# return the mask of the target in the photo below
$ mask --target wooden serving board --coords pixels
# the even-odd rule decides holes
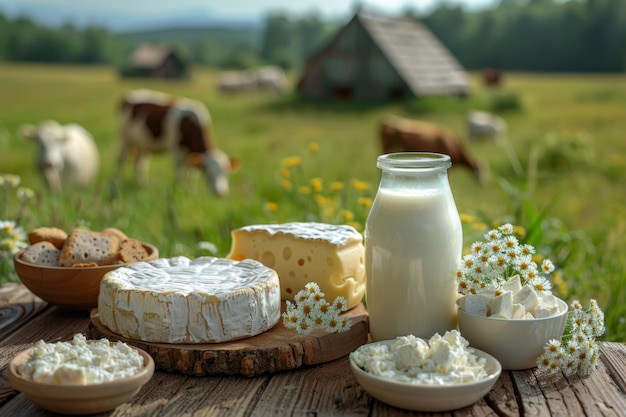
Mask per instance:
[[[113,332],[101,323],[97,309],[91,311],[88,332],[90,338],[106,338],[112,341],[121,341],[144,350],[152,356],[157,367],[163,370],[197,376],[224,374],[241,374],[249,377],[324,363],[343,357],[368,341],[368,313],[362,303],[343,314],[351,319],[352,325],[347,331],[340,333],[328,333],[322,330],[316,330],[307,335],[298,335],[295,330],[285,328],[281,321],[270,330],[259,335],[231,342],[208,344],[173,344],[148,342],[126,338]]]

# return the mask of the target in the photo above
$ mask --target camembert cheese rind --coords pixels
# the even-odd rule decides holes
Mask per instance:
[[[362,235],[350,225],[335,225],[312,222],[294,222],[282,224],[252,225],[233,230],[231,251],[226,257],[233,260],[254,259],[275,270],[280,278],[281,294],[282,299],[290,300],[309,282],[317,282],[326,299],[331,301],[338,296],[346,297],[349,309],[360,303],[365,291],[364,245]]]
[[[167,343],[219,343],[253,336],[265,332],[277,324],[281,316],[280,284],[276,272],[254,260],[235,261],[222,258],[202,257],[191,260],[185,257],[162,258],[152,262],[138,262],[107,273],[101,281],[98,303],[99,320],[112,331],[125,337],[143,341]]]

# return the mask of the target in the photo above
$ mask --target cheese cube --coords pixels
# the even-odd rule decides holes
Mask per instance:
[[[282,299],[291,300],[309,282],[316,282],[330,303],[339,296],[344,296],[350,309],[361,302],[365,292],[365,269],[364,260],[365,254],[362,235],[353,227],[346,225],[334,225],[312,222],[295,222],[291,223],[266,225],[252,225],[233,230],[231,250],[226,257],[233,260],[254,259],[277,272],[280,282]]]
[[[518,273],[510,278],[504,283],[502,285],[502,290],[507,291],[511,291],[514,295],[521,290],[522,287],[520,277]]]
[[[513,299],[512,292],[508,291],[504,291],[501,295],[494,297],[491,301],[489,305],[491,312],[490,318],[491,317],[510,319],[512,315],[513,309]]]
[[[524,319],[526,314],[526,311],[523,305],[517,303],[513,303],[512,310],[511,319]]]
[[[557,305],[551,306],[545,306],[539,305],[532,312],[534,317],[537,318],[549,317],[555,315],[559,312],[558,306]]]
[[[460,299],[458,303],[460,308],[469,313],[482,316],[489,316],[489,303],[492,298],[484,294],[468,294]]]
[[[513,298],[513,301],[523,305],[526,311],[531,312],[539,305],[539,298],[535,290],[529,286],[524,286],[521,290],[517,292]]]
[[[556,297],[550,293],[543,291],[536,291],[537,295],[539,299],[539,306],[546,308],[558,307]]]

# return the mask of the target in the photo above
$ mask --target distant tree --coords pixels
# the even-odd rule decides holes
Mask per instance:
[[[81,41],[78,48],[76,56],[76,60],[81,63],[96,64],[111,62],[112,58],[112,41],[109,33],[104,29],[93,27],[85,29],[79,38]]]
[[[294,26],[285,14],[279,13],[277,14],[269,14],[266,19],[265,30],[261,44],[260,57],[264,62],[280,65],[284,68],[288,69],[296,65],[298,58],[296,51],[296,45],[294,41]]]
[[[299,62],[303,62],[318,50],[322,43],[326,39],[325,32],[325,26],[318,13],[312,13],[295,22],[295,37],[298,42],[297,46]]]

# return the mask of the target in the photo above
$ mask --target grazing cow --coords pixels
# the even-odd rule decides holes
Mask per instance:
[[[287,92],[288,82],[285,72],[279,66],[265,66],[260,68],[236,71],[229,71],[225,72],[221,75],[218,87],[221,92],[226,93],[232,93],[245,91],[266,90],[272,90],[281,93]]]
[[[81,126],[77,124],[62,125],[56,121],[48,120],[43,122],[37,127],[31,124],[25,124],[20,129],[20,135],[26,139],[35,140],[38,145],[37,166],[48,188],[55,192],[61,191],[64,184],[68,185],[87,186],[93,181],[100,168],[100,160],[98,148],[91,134]]]
[[[488,87],[499,87],[503,80],[503,75],[502,71],[495,69],[490,68],[486,68],[482,70],[482,77],[484,85]]]
[[[398,117],[391,117],[381,123],[380,132],[383,153],[416,151],[442,153],[450,156],[453,166],[464,166],[472,170],[478,179],[482,182],[481,168],[478,162],[468,152],[461,141],[452,131],[437,125],[423,121],[405,119]]]
[[[144,185],[147,181],[147,161],[150,154],[168,152],[173,156],[177,179],[181,177],[185,166],[190,164],[201,169],[213,193],[218,196],[224,196],[229,193],[228,175],[236,163],[217,147],[211,136],[211,119],[208,111],[202,103],[188,98],[176,97],[150,90],[136,90],[127,94],[122,100],[120,112],[120,129],[121,145],[118,157],[118,173],[122,172],[123,164],[129,152],[135,152],[135,173],[137,182]]]
[[[502,140],[506,137],[507,129],[507,123],[503,118],[497,115],[482,111],[473,110],[473,111],[468,112],[466,120],[467,126],[467,134],[469,140],[480,139],[490,139],[496,141]]]

